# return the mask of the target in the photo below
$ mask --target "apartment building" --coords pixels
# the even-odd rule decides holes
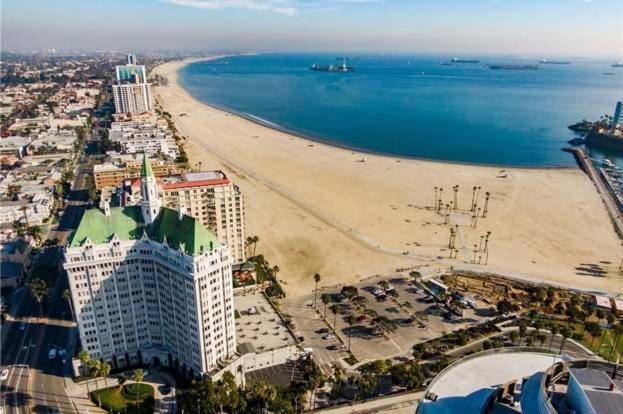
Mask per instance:
[[[73,303],[83,348],[94,358],[109,361],[115,368],[141,363],[153,363],[173,367],[191,376],[200,377],[218,369],[220,362],[226,361],[235,355],[235,338],[231,258],[228,248],[196,219],[179,211],[161,206],[154,174],[146,157],[143,162],[141,178],[141,203],[136,206],[111,208],[106,204],[102,209],[87,210],[65,251],[64,264],[70,283]]]

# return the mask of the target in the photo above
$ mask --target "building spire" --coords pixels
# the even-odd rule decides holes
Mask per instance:
[[[141,172],[141,194],[142,198],[141,203],[141,208],[144,221],[147,225],[151,224],[156,218],[159,213],[161,205],[161,201],[158,195],[157,184],[156,179],[151,168],[147,155],[144,154],[143,162]]]
[[[146,153],[142,154],[144,155],[142,164],[141,175],[143,177],[153,176],[153,172],[147,155]]]

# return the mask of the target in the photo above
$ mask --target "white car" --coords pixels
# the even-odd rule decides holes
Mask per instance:
[[[52,348],[49,352],[48,356],[50,360],[55,358],[57,354],[57,350],[54,348]]]
[[[7,369],[5,369],[0,372],[0,381],[4,381],[8,379],[9,374],[9,370]]]
[[[323,339],[327,340],[332,339],[336,338],[335,337],[335,335],[331,334],[327,334],[323,336]]]
[[[64,357],[66,354],[66,350],[64,349],[60,349],[58,352],[58,353],[60,357]]]

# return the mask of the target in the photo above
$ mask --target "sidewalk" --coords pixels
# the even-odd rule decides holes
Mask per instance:
[[[423,396],[424,392],[415,392],[392,396],[382,397],[372,400],[360,403],[332,408],[323,409],[315,412],[326,414],[349,414],[353,413],[364,414],[370,414],[384,412],[394,414],[413,414],[419,401]]]

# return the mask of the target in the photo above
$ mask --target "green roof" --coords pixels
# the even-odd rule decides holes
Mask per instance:
[[[141,175],[142,177],[153,176],[153,172],[150,163],[148,159],[147,154],[144,154],[143,162],[142,164]]]
[[[100,209],[93,209],[87,210],[82,218],[78,227],[72,236],[69,244],[70,248],[80,246],[88,239],[95,244],[101,244],[109,242],[114,234],[121,240],[137,240],[141,238],[144,230],[151,239],[162,242],[166,236],[167,245],[177,250],[183,242],[185,253],[194,256],[200,254],[202,249],[206,251],[222,245],[210,231],[206,229],[195,218],[185,215],[178,221],[178,212],[168,208],[162,208],[153,223],[146,227],[144,223],[140,207],[134,206],[132,207],[118,207],[110,209],[110,215],[106,216]]]

